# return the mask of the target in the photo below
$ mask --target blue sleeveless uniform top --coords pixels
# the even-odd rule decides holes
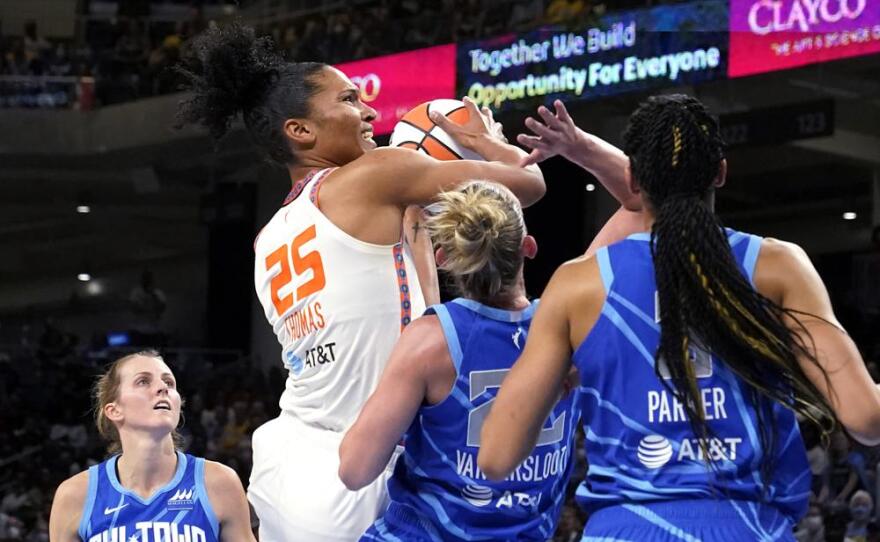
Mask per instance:
[[[172,479],[147,500],[121,486],[118,479],[116,467],[118,455],[88,469],[88,491],[78,533],[83,542],[215,542],[219,540],[219,524],[209,501],[205,485],[205,459],[177,452],[178,461],[176,471]]]
[[[457,299],[447,303],[430,307],[426,313],[438,315],[458,377],[448,397],[437,405],[422,407],[405,436],[405,451],[388,483],[391,504],[384,518],[387,522],[417,524],[428,540],[548,540],[555,531],[572,465],[573,437],[579,416],[573,393],[558,402],[545,424],[537,446],[525,461],[504,481],[490,482],[477,466],[480,431],[503,379],[524,347],[536,301],[523,311],[509,311],[489,307],[469,299]]]
[[[714,472],[707,466],[700,443],[689,424],[682,404],[664,387],[655,372],[654,357],[659,343],[660,329],[653,264],[650,249],[650,234],[637,234],[596,253],[607,297],[598,321],[572,357],[580,373],[582,409],[586,437],[585,446],[590,466],[585,481],[579,486],[576,497],[580,505],[591,511],[614,504],[713,498],[765,503],[775,507],[795,523],[807,510],[811,479],[808,462],[794,413],[778,403],[763,397],[761,408],[777,417],[777,432],[771,479],[763,483],[759,472],[764,455],[755,411],[746,400],[750,390],[721,360],[702,349],[691,350],[710,434],[706,447],[716,467]],[[751,283],[761,243],[759,237],[727,229],[728,240],[740,270]]]

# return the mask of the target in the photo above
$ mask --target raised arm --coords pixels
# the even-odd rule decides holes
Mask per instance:
[[[480,469],[490,480],[503,480],[525,459],[535,446],[543,424],[564,389],[564,383],[571,365],[570,359],[574,344],[579,344],[599,315],[588,303],[592,297],[604,295],[595,261],[582,259],[565,264],[556,271],[544,292],[532,323],[524,350],[503,382],[495,402],[482,429],[478,463]]]
[[[421,206],[413,205],[406,208],[404,215],[403,230],[407,243],[411,248],[413,260],[421,287],[426,307],[440,303],[439,282],[436,267],[432,241],[427,231],[424,227],[424,214]]]
[[[339,478],[350,490],[357,490],[371,483],[385,469],[404,433],[411,424],[429,393],[429,386],[443,379],[438,372],[444,363],[451,369],[452,364],[438,318],[432,315],[422,317],[414,321],[405,329],[394,348],[377,389],[367,401],[354,425],[349,429],[339,448],[340,463]]]
[[[49,542],[81,542],[78,531],[88,486],[88,471],[84,471],[64,481],[58,488],[53,499],[49,522]]]
[[[398,148],[387,148],[377,149],[366,154],[358,160],[367,178],[383,179],[381,183],[374,183],[370,191],[371,197],[376,198],[376,203],[394,203],[401,206],[412,205],[424,205],[430,203],[439,192],[451,189],[465,181],[478,179],[497,182],[506,186],[516,195],[524,207],[534,204],[543,196],[546,190],[543,175],[537,166],[522,167],[518,164],[528,156],[524,151],[504,141],[497,124],[487,111],[481,112],[471,100],[465,98],[464,102],[470,116],[464,125],[460,126],[441,116],[434,118],[435,122],[460,144],[482,156],[487,161],[469,160],[441,161],[408,149]]]
[[[620,149],[596,136],[580,129],[574,123],[561,100],[555,100],[555,114],[542,105],[537,109],[543,123],[531,117],[526,119],[525,124],[535,135],[519,134],[516,141],[532,150],[530,154],[522,161],[520,165],[531,165],[557,155],[561,156],[578,165],[595,176],[599,181],[627,210],[636,211],[641,210],[641,199],[630,190],[625,171],[629,164],[629,159]]]
[[[805,252],[796,245],[765,238],[762,244],[754,275],[756,287],[761,293],[785,308],[806,313],[798,317],[802,326],[789,318],[788,325],[814,353],[820,364],[827,374],[828,381],[815,364],[806,359],[801,361],[801,368],[826,398],[840,421],[852,437],[863,444],[870,446],[880,444],[880,391],[869,375],[865,364],[855,344],[836,319],[824,284]]]

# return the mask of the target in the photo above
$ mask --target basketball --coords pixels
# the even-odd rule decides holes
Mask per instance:
[[[430,119],[430,113],[436,111],[444,115],[453,122],[460,125],[465,123],[469,118],[469,113],[462,101],[449,99],[438,99],[428,102],[422,103],[404,115],[394,128],[390,140],[390,145],[412,149],[441,160],[471,159],[476,160],[483,160],[479,155],[458,145],[447,133]]]

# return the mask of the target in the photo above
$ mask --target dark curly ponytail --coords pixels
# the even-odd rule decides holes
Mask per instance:
[[[798,360],[809,359],[824,373],[811,349],[785,325],[786,317],[799,324],[796,312],[780,307],[756,291],[739,270],[720,220],[705,202],[723,161],[723,143],[717,123],[698,100],[682,95],[652,96],[633,113],[624,136],[624,150],[630,159],[633,176],[648,197],[655,219],[650,236],[661,322],[660,344],[656,353],[658,377],[662,364],[667,368],[672,386],[662,377],[661,381],[682,402],[696,435],[705,439],[709,434],[689,348],[703,348],[718,356],[747,385],[746,398],[756,412],[765,459],[761,470],[766,479],[773,467],[770,463],[776,443],[776,420],[763,397],[773,399],[815,423],[827,437],[837,420],[827,400],[805,374]]]
[[[190,124],[198,124],[207,128],[215,140],[219,140],[227,133],[234,118],[241,112],[246,127],[252,139],[271,160],[281,165],[294,164],[297,159],[282,131],[286,119],[307,117],[310,113],[308,101],[319,89],[313,78],[327,65],[313,62],[289,63],[276,53],[268,36],[257,38],[253,28],[234,23],[223,27],[213,26],[194,39],[190,53],[178,70],[185,80],[184,88],[193,94],[178,105],[177,128]]]

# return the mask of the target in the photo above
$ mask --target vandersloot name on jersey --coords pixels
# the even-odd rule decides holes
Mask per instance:
[[[563,446],[556,450],[535,454],[526,458],[505,480],[509,482],[539,482],[558,475],[564,471],[568,460],[568,446]],[[487,480],[485,474],[478,468],[476,454],[456,450],[456,470],[459,475],[475,480]]]
[[[207,542],[207,537],[205,531],[199,527],[188,525],[181,525],[169,522],[155,522],[147,521],[135,523],[134,529],[130,529],[126,526],[115,527],[94,535],[88,539],[88,542],[128,542],[132,539],[142,542]]]

